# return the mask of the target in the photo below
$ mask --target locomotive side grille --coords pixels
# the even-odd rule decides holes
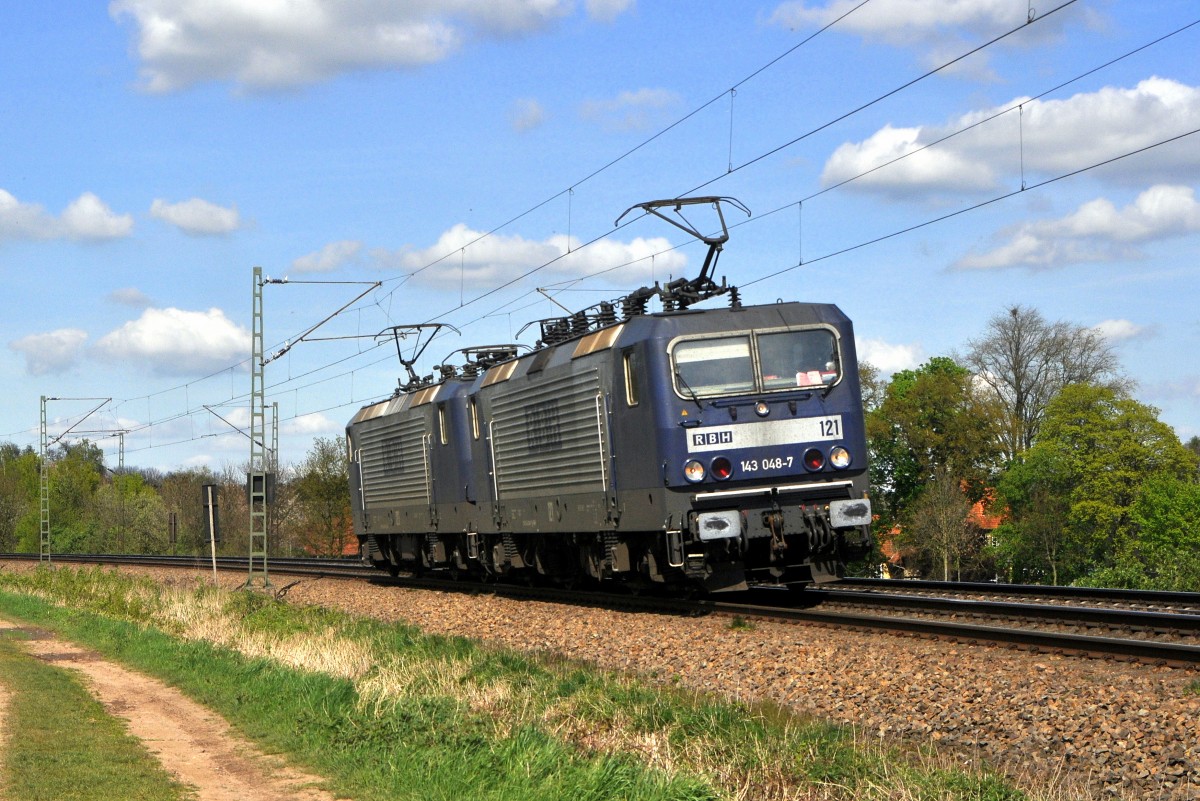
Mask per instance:
[[[512,389],[496,397],[493,406],[492,432],[497,495],[500,499],[605,491],[607,481],[605,420],[598,371],[569,374]]]
[[[389,420],[378,426],[365,427],[359,436],[361,470],[365,507],[422,504],[430,502],[427,440],[424,416],[409,416],[394,422]]]

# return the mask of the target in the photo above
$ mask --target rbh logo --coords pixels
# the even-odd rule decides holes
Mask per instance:
[[[692,434],[692,447],[698,447],[716,445],[729,444],[733,444],[733,431],[727,431],[707,432],[696,432]]]

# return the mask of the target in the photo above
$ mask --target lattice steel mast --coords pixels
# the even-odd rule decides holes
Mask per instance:
[[[271,587],[268,569],[268,478],[265,439],[265,415],[263,307],[263,287],[262,268],[257,266],[253,270],[252,340],[250,411],[250,455],[248,471],[249,553],[249,573],[245,586]]]

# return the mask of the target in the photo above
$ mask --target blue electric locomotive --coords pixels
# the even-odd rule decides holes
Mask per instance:
[[[596,312],[543,322],[540,346],[521,356],[511,345],[468,349],[464,368],[441,367],[439,380],[412,380],[392,398],[360,409],[347,427],[354,520],[364,558],[384,570],[443,568],[484,578],[524,573],[569,583],[581,578],[622,580],[633,586],[698,586],[711,591],[741,590],[750,585],[820,583],[840,577],[845,561],[865,555],[870,547],[867,454],[852,324],[834,305],[792,302],[741,307],[735,290],[713,284],[706,274],[727,234],[705,239],[712,249],[700,278],[633,294],[620,308],[603,303]],[[730,308],[689,309],[696,298],[731,293]],[[645,313],[645,301],[656,294],[664,300],[663,312]],[[719,202],[720,198],[670,200],[674,204]]]

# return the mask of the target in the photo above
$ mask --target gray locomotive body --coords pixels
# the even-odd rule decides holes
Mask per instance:
[[[865,431],[851,323],[836,307],[822,304],[781,304],[634,315],[573,338],[442,380],[361,409],[347,427],[354,526],[366,560],[386,571],[440,569],[487,578],[521,573],[567,582],[582,578],[623,580],[632,585],[700,586],[713,592],[759,584],[798,584],[836,579],[846,561],[864,555],[870,548]]]

